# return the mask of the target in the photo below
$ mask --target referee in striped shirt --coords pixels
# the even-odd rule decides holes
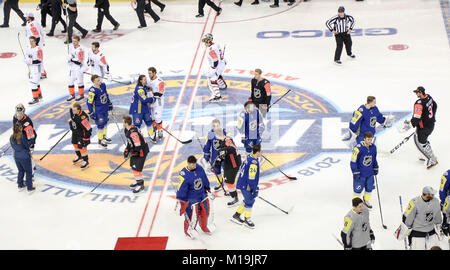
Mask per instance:
[[[355,22],[353,17],[349,15],[345,14],[345,9],[342,5],[338,9],[338,15],[335,16],[328,20],[327,19],[326,25],[329,30],[335,35],[336,43],[336,48],[335,52],[334,61],[336,64],[341,65],[340,57],[342,52],[343,44],[345,44],[346,51],[348,56],[355,59],[355,55],[352,52],[352,42],[350,34],[353,28]]]

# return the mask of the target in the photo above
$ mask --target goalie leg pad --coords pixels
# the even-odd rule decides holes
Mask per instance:
[[[220,91],[219,86],[217,82],[217,80],[213,80],[210,78],[207,79],[208,87],[208,88],[210,92],[212,97],[216,97],[220,96]]]
[[[198,212],[198,216],[199,224],[203,232],[208,233],[212,233],[215,229],[214,220],[214,216],[212,204],[209,198],[207,196],[199,205]]]
[[[416,146],[420,153],[428,159],[430,160],[434,160],[436,159],[432,150],[430,143],[427,141],[426,141],[422,143],[421,140],[423,138],[419,138],[422,137],[416,133],[415,135],[414,133],[414,141]]]
[[[411,240],[411,250],[426,250],[426,238],[424,237],[412,237]]]

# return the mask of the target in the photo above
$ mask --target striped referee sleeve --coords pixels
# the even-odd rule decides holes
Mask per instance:
[[[334,29],[334,24],[335,24],[338,17],[338,15],[335,16],[326,21],[326,26],[329,30],[331,33]]]
[[[355,23],[355,21],[353,17],[354,16],[347,15],[347,17],[350,23],[349,29],[352,30],[353,30],[353,27]]]

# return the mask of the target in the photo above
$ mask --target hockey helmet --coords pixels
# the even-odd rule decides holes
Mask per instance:
[[[212,42],[213,40],[213,35],[209,33],[205,34],[202,40],[202,42]]]

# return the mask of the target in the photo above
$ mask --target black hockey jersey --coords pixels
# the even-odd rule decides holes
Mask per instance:
[[[77,114],[74,114],[72,108],[70,110],[70,116],[71,118],[69,124],[70,128],[72,131],[72,142],[73,144],[77,144],[78,142],[83,141],[86,145],[90,143],[90,139],[92,132],[92,128],[89,121],[89,117],[87,113],[82,110]]]
[[[220,145],[218,151],[218,155],[219,153],[218,159],[223,160],[224,162],[224,169],[226,170],[239,168],[241,164],[241,157],[237,151],[237,147],[236,146],[231,138],[232,137],[226,137],[225,139],[220,141]]]
[[[19,118],[18,120],[14,114],[13,121],[13,125],[15,125],[19,121],[22,126],[23,134],[30,144],[31,149],[34,146],[37,136],[36,132],[34,128],[32,120],[25,114],[24,114],[23,118],[19,120]]]
[[[437,106],[436,102],[433,100],[431,96],[427,94],[424,99],[419,99],[415,102],[413,116],[411,120],[412,127],[426,128],[430,127],[434,125]]]
[[[251,95],[249,99],[251,101],[257,105],[261,104],[265,104],[270,105],[271,95],[271,88],[270,83],[267,79],[263,78],[259,81],[254,78],[253,78],[251,82]]]
[[[133,126],[128,130],[124,130],[127,141],[126,151],[129,151],[133,157],[144,157],[148,154],[149,150],[148,144],[146,142],[143,136],[137,127]]]

